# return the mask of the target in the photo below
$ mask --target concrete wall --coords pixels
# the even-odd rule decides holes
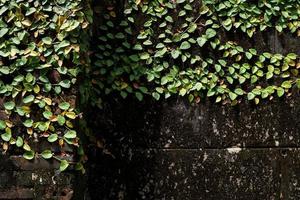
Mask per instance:
[[[79,182],[77,178],[78,174],[74,172],[66,172],[60,175],[57,170],[59,166],[59,163],[55,161],[51,162],[46,161],[43,159],[36,159],[33,161],[28,161],[18,156],[0,156],[0,199],[37,199],[35,200],[43,199],[47,199],[68,200],[73,198],[75,193],[79,197],[75,190],[76,187],[75,182]]]
[[[118,100],[110,103],[103,112],[103,117],[96,120],[94,126],[98,126],[99,134],[105,138],[106,148],[112,151],[110,153],[96,152],[90,152],[89,171],[90,169],[89,189],[92,199],[98,199],[109,200],[113,199],[122,200],[160,199],[171,200],[229,200],[233,199],[252,200],[278,199],[291,200],[300,198],[300,148],[300,97],[296,92],[292,98],[276,99],[271,102],[264,102],[257,106],[244,103],[235,107],[216,105],[207,101],[197,105],[192,105],[180,98],[162,102],[147,101],[143,104],[130,100],[125,101]]]

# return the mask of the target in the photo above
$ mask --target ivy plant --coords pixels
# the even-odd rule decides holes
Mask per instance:
[[[86,6],[81,0],[44,0],[40,1],[36,0],[25,1],[21,0],[0,0],[0,104],[1,108],[0,123],[1,136],[0,140],[3,152],[15,149],[22,154],[24,158],[29,160],[39,157],[46,159],[55,159],[61,162],[60,170],[64,170],[69,166],[68,153],[64,149],[66,145],[73,147],[73,151],[79,148],[79,139],[74,126],[74,122],[78,117],[75,107],[76,83],[78,74],[84,65],[83,49],[85,45],[81,40],[90,22],[89,14],[82,9]],[[35,145],[44,141],[50,142],[48,146],[44,145],[46,149],[36,150]],[[78,163],[76,167],[82,170],[82,165]]]
[[[151,95],[154,99],[168,98],[173,95],[186,96],[192,102],[199,102],[203,99],[210,98],[216,102],[227,103],[234,105],[243,100],[254,101],[257,105],[261,100],[290,95],[292,87],[300,87],[299,72],[299,55],[292,52],[285,55],[277,53],[270,53],[268,49],[257,48],[255,44],[245,45],[231,37],[235,35],[251,41],[256,35],[273,32],[288,32],[294,37],[299,37],[300,29],[299,30],[300,5],[298,0],[280,1],[276,0],[264,1],[229,0],[225,1],[215,0],[176,0],[172,1],[162,0],[144,1],[130,0],[125,3],[124,11],[114,4],[108,1],[103,7],[102,23],[98,26],[98,44],[92,68],[92,84],[96,93],[106,93],[117,92],[124,98],[131,94],[141,101],[145,95]]]

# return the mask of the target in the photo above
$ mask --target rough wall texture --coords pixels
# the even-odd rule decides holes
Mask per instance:
[[[28,161],[18,156],[14,156],[6,157],[2,156],[0,159],[1,164],[0,169],[0,199],[48,199],[67,200],[71,199],[74,195],[76,186],[73,185],[76,180],[78,175],[75,173],[68,172],[61,174],[58,173],[59,163],[54,161],[55,162],[49,162],[42,159],[36,159],[33,161]]]
[[[95,153],[90,162],[90,177],[89,188],[92,199],[117,199],[124,200],[143,199],[188,200],[243,199],[247,200],[260,199],[300,199],[300,169],[299,150],[300,138],[299,134],[300,126],[300,120],[298,116],[300,111],[300,96],[296,94],[292,98],[282,99],[257,105],[242,104],[234,107],[215,105],[209,102],[204,102],[199,105],[191,105],[183,99],[174,99],[164,103],[147,102],[143,105],[134,101],[118,102],[111,103],[105,112],[104,119],[97,119],[97,125],[101,127],[101,133],[106,139],[106,145],[111,144],[114,157]]]

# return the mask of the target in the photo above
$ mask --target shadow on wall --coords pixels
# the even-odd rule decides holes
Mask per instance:
[[[191,105],[183,99],[173,99],[163,102],[156,102],[149,100],[141,103],[131,99],[110,101],[101,112],[95,110],[88,116],[97,116],[97,120],[93,118],[93,125],[99,136],[104,138],[106,147],[112,155],[94,149],[89,151],[88,176],[89,174],[88,186],[91,199],[112,200],[138,200],[142,199],[189,200],[241,199],[245,200],[262,199],[300,199],[299,175],[300,171],[299,167],[300,121],[298,115],[300,111],[300,96],[296,93],[291,99],[278,99],[273,102],[263,103],[257,106],[244,104],[235,107],[216,105],[207,101],[197,105]]]

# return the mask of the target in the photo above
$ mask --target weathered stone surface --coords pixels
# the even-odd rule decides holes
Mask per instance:
[[[57,174],[52,170],[50,170],[52,171],[40,169],[42,170],[30,171],[16,171],[13,173],[14,175],[10,180],[14,178],[16,180],[16,184],[19,185],[24,186],[45,185],[71,185],[73,180],[74,180],[74,174],[68,173]]]
[[[111,165],[102,175],[97,177],[93,176],[93,182],[90,183],[89,188],[92,199],[98,199],[99,195],[104,200],[114,199],[121,200],[139,200],[143,199],[150,200],[215,200],[220,199],[225,200],[240,199],[247,200],[260,199],[277,200],[299,199],[300,192],[299,177],[300,170],[299,149],[286,149],[270,148],[248,149],[231,148],[222,150],[218,149],[168,150],[154,150],[136,151],[132,152],[132,156],[126,160],[107,160]],[[95,165],[93,169],[94,175],[101,171],[101,167],[105,166],[105,160],[101,160],[102,165]]]
[[[274,53],[279,53],[285,55],[292,52],[297,54],[299,55],[300,54],[300,50],[299,48],[300,44],[300,40],[292,34],[290,33],[278,33],[274,28],[274,30],[269,32],[268,36],[266,37],[268,40],[268,46],[271,52]]]
[[[197,106],[188,106],[180,99],[170,104],[164,104],[161,115],[160,138],[157,146],[161,148],[223,148],[235,146],[248,147],[272,147],[277,146],[288,147],[298,147],[300,143],[300,136],[298,133],[300,129],[300,122],[298,115],[300,107],[299,103],[300,97],[282,100],[278,99],[267,104],[263,103],[255,107],[252,105],[242,103],[236,107],[215,105],[208,102]]]
[[[33,199],[34,197],[34,190],[31,188],[25,188],[13,187],[15,188],[5,189],[0,189],[0,199],[14,199],[12,200],[19,199]]]
[[[299,151],[300,137],[300,121],[298,115],[300,111],[300,96],[296,93],[290,98],[275,99],[267,103],[263,102],[259,105],[244,103],[234,107],[210,103],[209,100],[198,105],[192,105],[188,102],[180,98],[162,102],[147,102],[143,105],[130,100],[121,103],[117,101],[110,101],[110,105],[103,111],[103,118],[95,120],[95,125],[105,139],[105,146],[111,153],[102,155],[97,152],[90,152],[89,169],[89,187],[91,199],[96,199],[100,196],[104,200],[116,199],[121,200],[147,199],[186,200],[211,200],[220,199],[225,200],[238,199],[249,200],[258,199],[283,200],[299,199],[300,193],[299,181],[300,170]]]
[[[32,161],[28,161],[19,156],[1,156],[0,159],[1,164],[0,167],[0,199],[33,199],[37,200],[42,199],[56,199],[60,200],[79,199],[83,199],[84,193],[83,194],[84,189],[77,186],[83,186],[82,180],[82,175],[74,171],[67,171],[63,173],[58,172],[59,163],[54,164],[38,158]],[[74,193],[76,193],[76,198],[74,197]],[[77,192],[74,192],[75,188]]]
[[[12,177],[13,175],[13,171],[8,171],[4,170],[6,171],[1,170],[0,175],[0,188],[7,187],[8,187],[14,184],[15,183],[14,181],[9,179],[8,177]]]
[[[233,107],[229,105],[227,106],[217,105],[208,101],[202,103],[198,105],[193,105],[180,98],[171,100],[163,103],[157,102],[146,103],[145,105],[140,105],[129,100],[125,102],[126,106],[121,107],[119,102],[113,103],[112,102],[107,112],[103,113],[104,119],[95,120],[100,133],[106,139],[106,145],[111,145],[116,149],[120,148],[124,149],[149,148],[179,148],[186,149],[209,148],[224,148],[237,146],[244,147],[298,147],[300,143],[300,119],[298,116],[300,109],[300,95],[294,94],[293,98],[277,99],[267,103],[263,102],[258,106],[246,103],[242,103]]]
[[[34,159],[31,161],[25,159],[21,156],[11,156],[10,158],[16,168],[23,170],[29,170],[46,169],[58,169],[59,167],[59,162],[55,160],[48,161],[44,159]]]

